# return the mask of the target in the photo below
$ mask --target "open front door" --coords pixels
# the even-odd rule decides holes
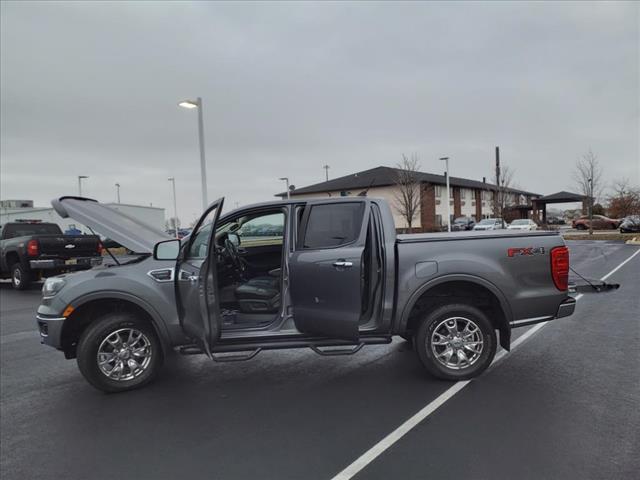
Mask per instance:
[[[331,338],[358,340],[359,321],[363,312],[362,293],[364,279],[363,259],[366,241],[368,206],[367,200],[346,200],[342,202],[313,201],[307,203],[301,220],[296,248],[289,263],[291,292],[296,326],[301,332]]]
[[[215,238],[216,226],[222,209],[224,198],[220,198],[212,203],[203,214],[194,228],[187,243],[181,252],[177,265],[176,286],[180,324],[186,335],[195,340],[198,346],[211,357],[211,346],[219,339],[221,328],[221,317],[219,312],[216,263],[217,257],[215,245]]]

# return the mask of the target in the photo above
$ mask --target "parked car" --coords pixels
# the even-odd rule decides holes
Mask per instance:
[[[593,215],[593,230],[613,229],[617,229],[622,221],[618,219],[612,219],[602,215]],[[579,230],[584,230],[589,229],[589,225],[590,221],[588,215],[584,215],[572,221],[572,227]]]
[[[143,386],[155,377],[168,353],[176,347],[184,354],[202,353],[216,360],[247,360],[264,350],[307,347],[322,355],[354,354],[365,345],[390,343],[396,334],[412,341],[419,359],[429,373],[443,379],[458,380],[476,377],[491,364],[499,341],[502,348],[509,349],[512,328],[572,315],[576,302],[568,292],[569,254],[562,237],[553,232],[454,233],[454,238],[437,233],[397,235],[390,206],[383,200],[365,197],[278,201],[249,206],[221,215],[223,198],[211,203],[187,240],[173,239],[147,225],[119,221],[121,213],[89,199],[65,196],[53,202],[55,211],[64,218],[71,217],[141,254],[129,263],[49,278],[44,285],[42,302],[36,313],[42,343],[64,352],[66,358],[76,358],[80,371],[90,384],[103,391],[114,392]],[[242,225],[261,223],[267,216],[273,224],[282,221],[281,241],[243,242]]]
[[[22,220],[4,224],[0,231],[0,278],[11,278],[13,288],[17,290],[27,289],[32,280],[60,274],[61,272],[88,269],[102,262],[102,248],[98,236],[92,235],[64,235],[58,224],[42,222],[37,220]]]
[[[493,218],[488,218],[482,220],[473,227],[473,230],[493,230],[502,229],[505,227],[503,219]]]
[[[455,219],[451,226],[451,230],[453,231],[472,230],[475,225],[475,221],[473,218],[464,216],[466,217],[460,217]]]
[[[533,220],[529,219],[517,219],[512,221],[507,228],[509,230],[528,230],[530,231],[537,230],[538,226]]]
[[[633,216],[628,216],[623,219],[621,223],[619,228],[621,233],[629,233],[640,232],[640,215],[631,215]]]

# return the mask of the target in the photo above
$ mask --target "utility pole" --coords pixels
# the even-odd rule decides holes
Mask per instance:
[[[451,209],[450,202],[450,189],[449,166],[449,157],[443,157],[439,160],[445,161],[446,167],[446,189],[447,193],[446,197],[447,217],[447,228],[448,232],[451,232],[451,214],[450,207]]]
[[[589,234],[593,236],[593,166],[591,166],[591,170],[590,172],[591,176],[588,180],[589,184]]]
[[[329,178],[328,171],[330,167],[329,165],[324,165],[323,167],[325,170],[326,181],[328,182]]]
[[[120,198],[120,185],[119,183],[115,183],[117,194],[117,203],[119,204],[121,203]]]
[[[501,175],[500,166],[500,157],[499,146],[495,146],[495,167],[496,185],[496,189],[494,203],[495,207],[494,216],[502,218],[502,199],[503,195],[501,194],[500,173]]]

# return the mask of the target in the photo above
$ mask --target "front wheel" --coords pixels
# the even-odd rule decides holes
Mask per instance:
[[[79,341],[77,351],[77,361],[79,369],[87,381],[96,388],[109,393],[129,390],[141,387],[153,380],[163,363],[161,344],[152,326],[147,322],[141,320],[132,313],[131,312],[110,313],[97,320],[86,329]]]
[[[482,311],[470,305],[462,304],[449,304],[438,308],[425,317],[417,333],[415,340],[415,347],[419,357],[427,371],[436,377],[448,380],[466,380],[480,375],[491,363],[496,353],[497,343],[496,333],[490,321]]]

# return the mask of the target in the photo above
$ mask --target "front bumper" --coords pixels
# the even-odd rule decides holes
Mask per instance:
[[[69,259],[61,259],[57,258],[53,259],[46,259],[30,260],[29,263],[31,269],[36,270],[44,270],[59,269],[70,270],[85,269],[102,264],[102,257],[95,256],[97,257],[80,257]]]
[[[36,314],[36,318],[40,335],[41,343],[58,349],[62,349],[61,341],[63,324],[64,326],[65,317],[57,317],[40,314]]]

